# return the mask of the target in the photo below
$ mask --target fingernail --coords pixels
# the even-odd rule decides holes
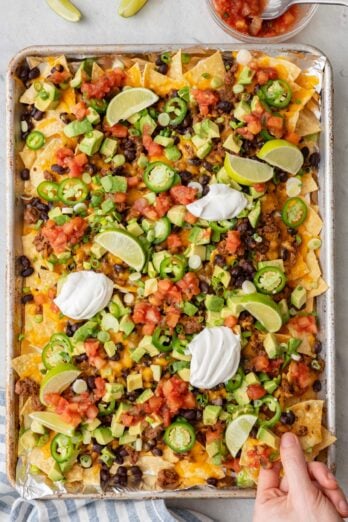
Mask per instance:
[[[347,513],[348,511],[348,505],[346,500],[341,500],[338,505],[339,509],[341,513]]]
[[[284,448],[289,448],[295,446],[297,443],[297,439],[295,435],[293,433],[289,432],[284,434],[283,435],[281,439],[281,446]]]
[[[335,476],[329,471],[327,474],[327,476],[328,480],[333,481],[337,482],[335,481],[337,481]]]

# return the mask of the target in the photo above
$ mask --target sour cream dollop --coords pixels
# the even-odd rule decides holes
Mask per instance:
[[[192,340],[188,346],[188,350],[192,356],[190,368],[190,384],[198,388],[202,388],[211,389],[217,385],[225,382],[236,374],[240,360],[241,344],[239,335],[234,334],[230,328],[222,326],[219,327],[205,328]]]
[[[226,219],[230,219],[236,217],[247,206],[248,202],[247,198],[240,192],[232,188],[225,184],[214,184],[210,186],[209,194],[187,205],[188,211],[195,216],[203,219],[216,221]]]
[[[53,300],[63,314],[68,317],[77,320],[86,320],[91,318],[108,304],[112,296],[113,290],[113,281],[103,274],[90,271],[77,271],[69,274],[64,282],[59,295]]]

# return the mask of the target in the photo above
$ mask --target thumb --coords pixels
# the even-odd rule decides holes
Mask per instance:
[[[289,492],[302,492],[307,491],[313,487],[308,473],[307,466],[299,440],[293,433],[288,432],[283,435],[281,439],[281,445],[280,450],[282,463],[288,483]]]
[[[258,480],[257,491],[257,498],[263,498],[265,494],[269,491],[279,487],[280,479],[280,466],[281,468],[279,461],[270,469],[265,469],[261,467],[259,476]]]

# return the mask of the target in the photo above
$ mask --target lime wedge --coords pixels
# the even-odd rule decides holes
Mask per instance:
[[[130,17],[134,15],[146,4],[147,0],[121,0],[120,6],[119,7],[118,14],[123,17]]]
[[[144,88],[137,87],[135,88],[130,88],[123,91],[116,95],[110,102],[107,109],[106,116],[108,122],[111,126],[117,123],[121,120],[125,120],[142,110],[154,104],[158,100],[158,96],[151,90]]]
[[[302,167],[304,160],[301,150],[296,146],[285,140],[277,139],[275,140],[271,140],[265,143],[257,154],[258,158],[262,159],[271,165],[279,168],[291,174],[295,175]]]
[[[252,294],[248,294],[242,297],[240,302],[244,308],[246,310],[261,323],[268,332],[276,332],[282,327],[282,317],[278,306],[271,297],[257,293]]]
[[[46,394],[51,393],[60,393],[63,391],[80,375],[81,371],[77,368],[70,364],[66,364],[62,363],[55,366],[52,370],[48,371],[43,380],[40,386],[40,401],[44,404],[46,404],[44,398]]]
[[[49,6],[55,13],[63,18],[68,21],[73,22],[77,22],[81,19],[82,15],[80,11],[75,7],[76,6],[69,1],[71,0],[45,0]]]
[[[243,185],[251,186],[255,184],[263,183],[273,178],[274,169],[265,163],[254,160],[248,158],[244,158],[226,153],[224,164],[225,169],[229,176],[236,182]]]
[[[119,229],[120,230],[109,230],[98,234],[95,238],[95,242],[120,259],[139,272],[144,266],[146,256],[142,246],[136,238],[127,232]]]
[[[228,449],[233,457],[235,457],[246,441],[251,431],[257,420],[257,416],[248,414],[244,414],[239,416],[229,424],[226,430],[225,437],[226,444]]]
[[[33,412],[28,415],[34,421],[36,421],[45,427],[54,431],[68,436],[72,436],[74,432],[74,426],[71,425],[65,422],[61,419],[61,416],[53,412],[49,412],[43,411],[45,412]]]

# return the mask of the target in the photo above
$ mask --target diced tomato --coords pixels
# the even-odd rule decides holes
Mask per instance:
[[[224,321],[224,326],[231,328],[235,327],[238,323],[238,318],[232,315],[231,315],[227,317],[226,317]]]
[[[227,459],[229,460],[224,461],[223,464],[224,467],[233,471],[237,473],[242,469],[240,465],[240,459],[238,458],[233,458],[231,457]]]
[[[253,133],[249,131],[248,127],[246,126],[247,127],[242,127],[237,129],[236,132],[244,138],[249,141],[251,141],[254,139],[254,135]]]
[[[86,411],[86,417],[91,420],[95,419],[98,416],[99,412],[99,411],[97,407],[98,406],[92,405],[91,406],[90,405]]]
[[[180,318],[180,311],[179,311],[174,308],[172,308],[167,311],[166,312],[165,317],[165,321],[168,327],[169,326],[171,328],[175,328]]]
[[[115,203],[122,203],[126,202],[127,196],[127,194],[126,193],[118,192],[113,194],[113,199]]]
[[[120,124],[116,124],[112,126],[108,126],[105,122],[103,126],[104,131],[108,133],[112,136],[116,138],[126,138],[128,135],[128,128],[124,125]]]
[[[69,71],[65,70],[61,71],[61,72],[56,70],[51,74],[49,75],[48,80],[57,85],[58,84],[64,83],[70,76],[70,75]]]
[[[94,382],[95,386],[94,392],[94,396],[98,399],[102,398],[104,396],[106,387],[105,386],[105,380],[101,377],[97,376]]]
[[[240,245],[241,245],[240,232],[235,230],[231,230],[233,231],[228,231],[226,241],[226,250],[231,254],[235,254],[237,251]]]
[[[253,185],[253,188],[258,192],[264,192],[266,187],[266,184],[264,183],[260,183]]]
[[[286,140],[294,144],[294,145],[298,145],[299,142],[301,138],[296,132],[288,132],[285,137]]]
[[[56,225],[53,220],[48,220],[42,228],[41,233],[50,244],[55,253],[62,253],[68,245],[75,245],[83,236],[88,224],[82,217],[76,216],[63,225]]]
[[[157,307],[146,302],[140,302],[135,305],[132,318],[135,324],[145,324],[150,323],[153,325],[157,325],[161,319],[161,315],[159,310]]]
[[[128,413],[123,413],[121,417],[122,424],[127,427],[129,427],[137,423],[137,417],[132,415]]]
[[[192,297],[199,294],[200,292],[199,284],[199,280],[196,274],[192,272],[187,272],[183,278],[177,283],[177,285],[182,291],[187,299],[188,300],[192,299]]]
[[[210,110],[212,109],[215,104],[219,101],[219,97],[217,93],[211,90],[192,89],[191,92],[198,104],[201,115],[208,115]]]
[[[284,120],[282,117],[278,116],[271,116],[267,118],[267,120],[266,124],[267,128],[272,135],[278,138],[282,138],[284,131]]]
[[[166,416],[165,423],[170,422],[171,415],[172,416],[176,415],[181,408],[186,408],[190,409],[196,407],[196,401],[194,395],[188,390],[188,384],[178,377],[174,376],[169,379],[162,379],[158,384],[154,396],[163,398],[165,401],[165,407],[161,407],[160,414]],[[169,411],[165,411],[166,407]]]
[[[206,443],[209,444],[217,440],[221,439],[222,435],[224,429],[222,424],[218,421],[217,423],[210,427],[208,429],[205,434],[206,436]]]
[[[170,252],[173,253],[177,253],[178,251],[182,246],[182,242],[180,237],[178,234],[172,233],[167,238],[167,246]]]
[[[166,215],[170,208],[172,207],[173,203],[170,196],[167,193],[163,192],[156,197],[156,200],[154,206],[158,216],[160,218]]]
[[[270,459],[271,455],[274,450],[270,447],[260,445],[255,447],[255,449],[247,451],[247,456],[248,466],[251,468],[258,469],[262,466],[263,468],[267,469],[271,468],[273,464]]]
[[[82,120],[86,117],[88,113],[88,109],[86,103],[82,101],[81,101],[75,105],[72,110],[72,113],[76,116],[77,120]]]
[[[262,385],[260,384],[252,384],[247,387],[247,394],[250,400],[257,400],[265,396],[266,395],[266,391]]]
[[[56,151],[57,164],[63,167],[67,166],[66,165],[66,159],[74,156],[74,151],[67,147],[63,147],[59,149]]]
[[[318,331],[315,317],[311,315],[307,315],[309,316],[297,316],[293,318],[289,321],[289,324],[296,330],[300,333],[304,332],[307,333],[311,333],[316,334]]]
[[[174,202],[174,203],[178,204],[185,205],[192,203],[196,198],[197,192],[197,190],[193,188],[184,186],[182,185],[176,185],[170,189],[170,194]]]
[[[84,343],[85,350],[88,357],[92,356],[93,357],[97,355],[101,346],[99,341],[95,339],[87,339]]]
[[[95,98],[100,99],[104,98],[107,94],[116,88],[121,86],[126,76],[122,69],[117,68],[110,71],[105,72],[101,77],[93,81],[89,82],[83,82],[81,88],[82,93],[88,98]]]
[[[139,185],[139,181],[140,182],[137,176],[127,177],[127,187],[129,188],[133,188]]]
[[[252,114],[247,114],[244,116],[244,120],[247,124],[247,127],[248,131],[255,135],[257,134],[262,130],[261,119],[260,115],[255,114],[251,113]]]
[[[266,355],[262,354],[261,354],[254,357],[251,362],[252,362],[252,366],[255,371],[260,372],[266,372],[269,367],[270,360],[269,359]]]
[[[290,383],[295,383],[303,390],[307,388],[312,385],[317,378],[317,374],[312,370],[303,362],[291,361],[288,372],[287,377]]]
[[[84,170],[84,166],[87,164],[88,160],[87,156],[83,153],[79,153],[70,160],[66,161],[69,168],[69,177],[73,178],[77,177],[80,177]]]
[[[195,224],[198,218],[192,214],[188,211],[187,211],[184,217],[185,222],[191,224]]]
[[[144,134],[142,139],[143,145],[147,151],[150,157],[162,156],[163,152],[163,147],[153,141],[150,135]]]
[[[145,324],[142,328],[142,334],[145,335],[152,335],[156,327],[156,325],[154,324]]]

